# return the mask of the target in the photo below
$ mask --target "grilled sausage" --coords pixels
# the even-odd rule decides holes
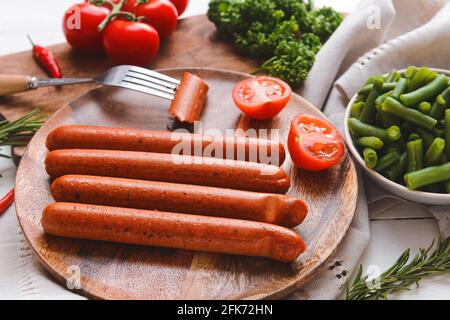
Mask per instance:
[[[286,262],[293,261],[305,250],[305,245],[300,235],[289,229],[269,224],[235,219],[231,219],[146,210],[58,202],[48,205],[45,209],[41,220],[44,231],[52,235],[65,237],[164,247],[201,251],[263,257]]]
[[[294,227],[303,221],[307,213],[307,206],[302,200],[289,196],[201,186],[118,178],[75,175],[66,175],[55,180],[51,187],[51,192],[54,199],[60,202],[71,202],[142,209],[179,212],[183,213],[249,220],[275,224],[287,227]]]
[[[65,149],[52,151],[48,154],[45,163],[47,172],[53,179],[68,174],[74,174],[104,176],[189,184],[274,193],[286,193],[290,185],[289,179],[284,171],[276,166],[241,161],[185,156],[175,156],[167,154],[109,150]]]
[[[206,97],[209,87],[202,79],[188,72],[184,72],[181,82],[177,90],[173,101],[169,109],[169,113],[172,115],[178,120],[182,122],[193,123],[198,120],[199,120],[201,112],[205,103]]]
[[[163,131],[142,130],[96,126],[65,125],[55,129],[47,136],[46,145],[50,151],[58,149],[99,149],[166,153],[170,154],[176,150],[176,146],[184,146],[181,152],[185,155],[191,155],[268,163],[281,166],[285,160],[286,154],[282,144],[269,140],[245,137],[229,136],[219,136]]]

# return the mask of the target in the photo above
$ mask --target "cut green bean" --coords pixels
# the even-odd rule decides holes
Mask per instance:
[[[446,143],[445,152],[448,159],[450,159],[450,109],[447,109],[445,112],[445,139]]]
[[[417,128],[416,131],[416,133],[420,135],[420,136],[423,141],[423,145],[425,149],[429,149],[428,148],[432,143],[433,142],[435,137],[429,132],[421,128]]]
[[[436,79],[424,86],[416,90],[409,93],[403,94],[400,97],[403,104],[407,106],[412,106],[437,95],[444,90],[447,86],[447,79],[445,75],[439,75]]]
[[[418,68],[414,66],[410,66],[406,68],[405,75],[407,79],[411,79],[415,74],[418,70]]]
[[[372,169],[376,166],[378,161],[378,157],[377,152],[373,149],[369,148],[365,148],[363,151],[364,162],[368,168]]]
[[[408,173],[404,176],[405,183],[410,190],[414,190],[424,186],[430,185],[441,182],[445,181],[450,180],[450,162],[444,165],[429,167],[421,170]]]
[[[432,107],[430,103],[426,101],[424,101],[419,104],[418,109],[419,111],[425,114],[429,114]]]
[[[400,96],[406,92],[408,87],[408,84],[406,79],[405,78],[401,78],[398,82],[391,95],[391,97],[397,100],[400,100]]]
[[[403,152],[400,157],[400,159],[398,163],[392,166],[383,173],[386,177],[392,181],[396,181],[406,173],[407,161],[407,152]]]
[[[357,134],[362,137],[367,136],[372,136],[377,137],[386,142],[394,142],[400,138],[401,134],[400,128],[396,126],[393,126],[387,129],[380,128],[375,126],[364,123],[359,120],[354,118],[349,118],[348,123],[349,129]]]
[[[397,151],[393,151],[386,154],[382,157],[379,160],[376,167],[375,168],[376,171],[381,172],[398,163],[400,159],[399,153]]]
[[[422,86],[425,81],[425,79],[433,72],[427,67],[420,67],[411,79],[408,85],[408,89],[411,91],[415,90],[420,87]]]
[[[397,70],[393,69],[388,75],[386,78],[386,82],[393,82],[397,79],[398,79],[399,74]]]
[[[402,121],[393,115],[387,113],[382,111],[379,111],[380,115],[383,125],[384,128],[388,128],[392,126],[396,126],[399,127],[402,125]]]
[[[351,108],[351,117],[358,118],[358,120],[360,116],[363,108],[364,106],[364,102],[357,102],[353,104]]]
[[[398,82],[384,82],[380,88],[380,94],[383,94],[392,90],[396,87],[397,83]],[[380,78],[378,78],[375,82],[364,86],[360,89],[359,89],[357,93],[363,95],[368,95],[373,88],[375,83],[381,80],[382,81],[384,81]]]
[[[408,122],[423,128],[430,130],[432,130],[437,123],[437,120],[426,115],[416,110],[406,107],[396,100],[390,97],[388,97],[383,104],[382,111],[392,114]]]
[[[375,102],[377,98],[381,93],[380,89],[383,84],[383,83],[382,79],[376,79],[371,90],[363,108],[361,114],[359,118],[361,122],[368,123],[374,123],[377,110],[376,109]]]
[[[440,159],[442,155],[444,152],[445,144],[445,140],[441,138],[436,138],[427,150],[426,154],[425,155],[425,162],[427,166],[431,166],[436,165],[440,163]]]
[[[429,112],[429,116],[437,120],[441,120],[443,118],[446,107],[446,102],[442,96],[443,95],[440,95],[436,98],[435,102],[431,108]]]
[[[408,137],[408,141],[413,141],[421,139],[421,136],[419,134],[415,133],[411,133]]]
[[[373,149],[378,150],[382,149],[384,145],[383,141],[377,137],[372,137],[363,137],[358,139],[357,142],[358,145],[364,147],[368,147]]]
[[[423,168],[423,143],[421,139],[411,141],[406,144],[407,158],[408,159],[407,164],[407,172],[411,172],[419,170]]]

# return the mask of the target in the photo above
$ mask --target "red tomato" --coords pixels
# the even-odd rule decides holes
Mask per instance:
[[[134,14],[138,17],[145,17],[145,22],[153,26],[158,32],[161,39],[164,39],[168,37],[175,31],[177,23],[178,17],[177,10],[171,2],[158,0],[149,0],[148,3],[137,6]]]
[[[122,12],[123,11],[134,13],[134,11],[137,5],[136,2],[138,0],[127,0],[122,8]],[[112,9],[111,5],[107,3],[106,2],[103,6],[108,7],[106,8]],[[112,0],[112,3],[117,4],[122,0]],[[85,0],[85,2],[89,2],[89,0]]]
[[[107,55],[114,64],[128,64],[140,66],[146,66],[155,58],[159,50],[160,41],[157,31],[151,26],[145,23],[128,21],[117,19],[108,24],[104,31],[103,44]]]
[[[187,7],[189,2],[189,0],[170,0],[175,6],[177,10],[178,14],[178,16],[181,16],[183,14]]]
[[[235,103],[238,108],[249,117],[260,120],[268,119],[277,115],[286,105],[290,99],[291,89],[287,83],[279,79],[265,76],[260,77],[255,77],[244,80],[240,82],[234,87],[232,95]]]
[[[296,166],[303,169],[311,171],[318,171],[327,169],[333,166],[340,161],[344,154],[344,144],[341,136],[332,124],[326,121],[314,116],[303,114],[299,114],[292,120],[288,140],[288,147],[291,158]]]
[[[103,50],[102,41],[102,33],[97,30],[98,26],[109,14],[110,10],[105,7],[97,6],[86,3],[82,3],[74,5],[67,10],[64,16],[63,23],[63,30],[68,43],[75,49],[82,52],[89,53],[98,52]]]

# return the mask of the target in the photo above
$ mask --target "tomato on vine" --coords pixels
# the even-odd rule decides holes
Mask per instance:
[[[75,49],[81,52],[88,53],[98,52],[103,50],[102,32],[97,31],[99,24],[107,18],[111,11],[111,10],[105,7],[94,5],[90,3],[79,3],[81,4],[76,4],[71,7],[65,12],[63,20],[63,30],[68,43]]]

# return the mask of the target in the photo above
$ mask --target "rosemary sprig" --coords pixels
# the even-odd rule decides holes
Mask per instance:
[[[423,278],[442,273],[446,273],[450,272],[450,237],[442,241],[438,241],[434,251],[430,253],[435,243],[435,241],[426,249],[420,249],[418,254],[409,262],[410,258],[410,249],[406,250],[399,258],[394,265],[384,272],[377,280],[377,286],[369,285],[368,276],[362,276],[362,264],[350,289],[347,283],[347,300],[370,300],[387,299],[389,295],[397,292],[409,290],[412,285],[419,286],[419,281]]]
[[[40,128],[44,123],[47,117],[38,109],[36,109],[22,117],[12,122],[5,120],[0,122],[0,146],[25,146],[27,143],[27,138]],[[9,156],[0,153],[0,157],[5,157],[9,158]]]

